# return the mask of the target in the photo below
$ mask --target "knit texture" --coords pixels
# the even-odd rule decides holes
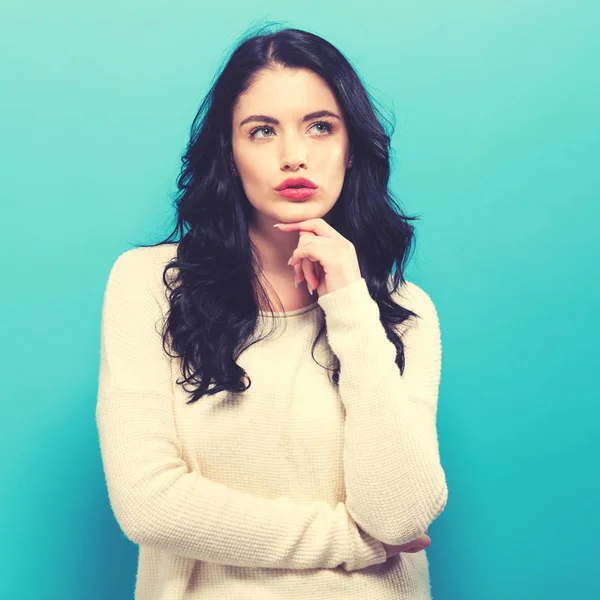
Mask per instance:
[[[177,244],[127,250],[112,265],[104,296],[96,421],[110,505],[123,534],[140,546],[134,600],[295,600],[306,599],[431,600],[427,552],[403,553],[388,560],[382,543],[403,544],[420,537],[445,507],[448,490],[439,455],[436,418],[441,368],[441,341],[438,315],[429,295],[408,280],[395,295],[395,301],[419,314],[399,327],[405,346],[406,367],[402,376],[395,362],[395,348],[380,321],[379,306],[370,296],[364,279],[318,298],[311,306],[283,313],[260,312],[257,329],[276,327],[274,334],[243,351],[237,362],[250,375],[252,386],[244,393],[221,392],[187,405],[190,396],[175,380],[182,378],[181,361],[164,353],[160,332],[169,304],[162,276],[164,266],[176,253]],[[326,369],[334,353],[341,363],[338,389],[330,382]],[[327,328],[315,348],[313,361],[311,346],[324,321]]]

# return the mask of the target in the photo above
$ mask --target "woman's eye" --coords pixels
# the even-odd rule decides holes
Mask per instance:
[[[326,122],[317,122],[312,125],[311,129],[318,126],[325,128],[325,132],[319,135],[326,135],[332,132],[333,127],[330,123]],[[261,131],[263,132],[267,131],[273,131],[271,127],[267,126],[263,126],[255,129],[249,134],[249,138],[255,138],[257,133]],[[269,135],[265,137],[270,137]]]
[[[313,127],[320,126],[324,127],[326,133],[330,133],[333,129],[333,126],[331,125],[327,122],[316,122],[311,128]]]
[[[272,130],[270,127],[264,126],[256,129],[251,132],[249,137],[254,138],[252,137],[256,137],[256,133],[260,132],[258,131]]]

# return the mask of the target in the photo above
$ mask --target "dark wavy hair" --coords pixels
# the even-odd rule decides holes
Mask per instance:
[[[341,106],[354,156],[352,168],[347,171],[340,195],[327,218],[328,222],[355,246],[361,272],[371,296],[378,303],[382,325],[397,350],[396,361],[402,374],[404,370],[404,345],[395,327],[416,314],[396,303],[391,295],[405,282],[403,274],[413,244],[414,228],[409,222],[420,218],[405,216],[388,189],[390,170],[390,134],[386,133],[378,117],[379,113],[354,69],[341,52],[323,38],[303,30],[288,28],[273,32],[257,32],[240,41],[213,82],[194,119],[177,184],[178,190],[175,200],[177,223],[171,234],[156,244],[136,244],[141,247],[153,247],[171,243],[178,243],[176,255],[164,268],[162,279],[168,290],[170,306],[163,328],[163,347],[170,357],[182,359],[183,380],[176,382],[192,395],[187,404],[221,391],[242,392],[251,386],[249,375],[235,362],[244,350],[272,333],[247,343],[257,325],[259,306],[273,307],[259,279],[260,270],[257,250],[247,233],[252,208],[238,179],[232,174],[232,111],[237,98],[250,87],[261,70],[277,66],[312,70],[326,81]],[[334,364],[328,369],[333,385],[339,385],[340,362],[334,355]],[[314,361],[314,348],[326,328],[324,323],[314,341],[311,353]],[[166,276],[171,268],[177,272],[174,278]],[[186,384],[197,385],[192,391],[185,388]]]

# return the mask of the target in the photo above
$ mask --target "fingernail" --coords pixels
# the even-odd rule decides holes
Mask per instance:
[[[296,275],[294,275],[294,283],[296,290],[298,287],[298,283],[296,277]]]
[[[306,284],[307,282],[307,287],[312,297],[313,293],[313,289],[312,291],[311,287],[307,281]]]

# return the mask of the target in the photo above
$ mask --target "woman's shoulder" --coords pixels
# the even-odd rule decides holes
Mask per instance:
[[[121,253],[117,258],[115,262],[120,262],[124,264],[140,266],[147,265],[160,265],[165,264],[175,257],[177,252],[178,243],[167,243],[154,246],[142,246],[129,249]]]
[[[403,307],[418,313],[419,309],[428,312],[435,311],[435,305],[429,293],[412,281],[406,279],[399,283],[398,287],[394,290],[392,277],[390,277],[389,284],[389,288],[392,293],[393,300]]]
[[[395,303],[415,313],[417,317],[411,315],[398,327],[398,331],[403,335],[409,330],[434,332],[437,337],[440,333],[440,324],[438,312],[435,304],[430,294],[422,287],[411,281],[405,280],[399,284],[398,288],[394,291],[392,281],[390,278],[390,286],[391,296]]]
[[[131,285],[137,285],[153,287],[165,287],[162,279],[165,266],[176,256],[178,243],[169,243],[155,246],[137,247],[126,250],[117,256],[112,265],[109,280],[116,280]]]

